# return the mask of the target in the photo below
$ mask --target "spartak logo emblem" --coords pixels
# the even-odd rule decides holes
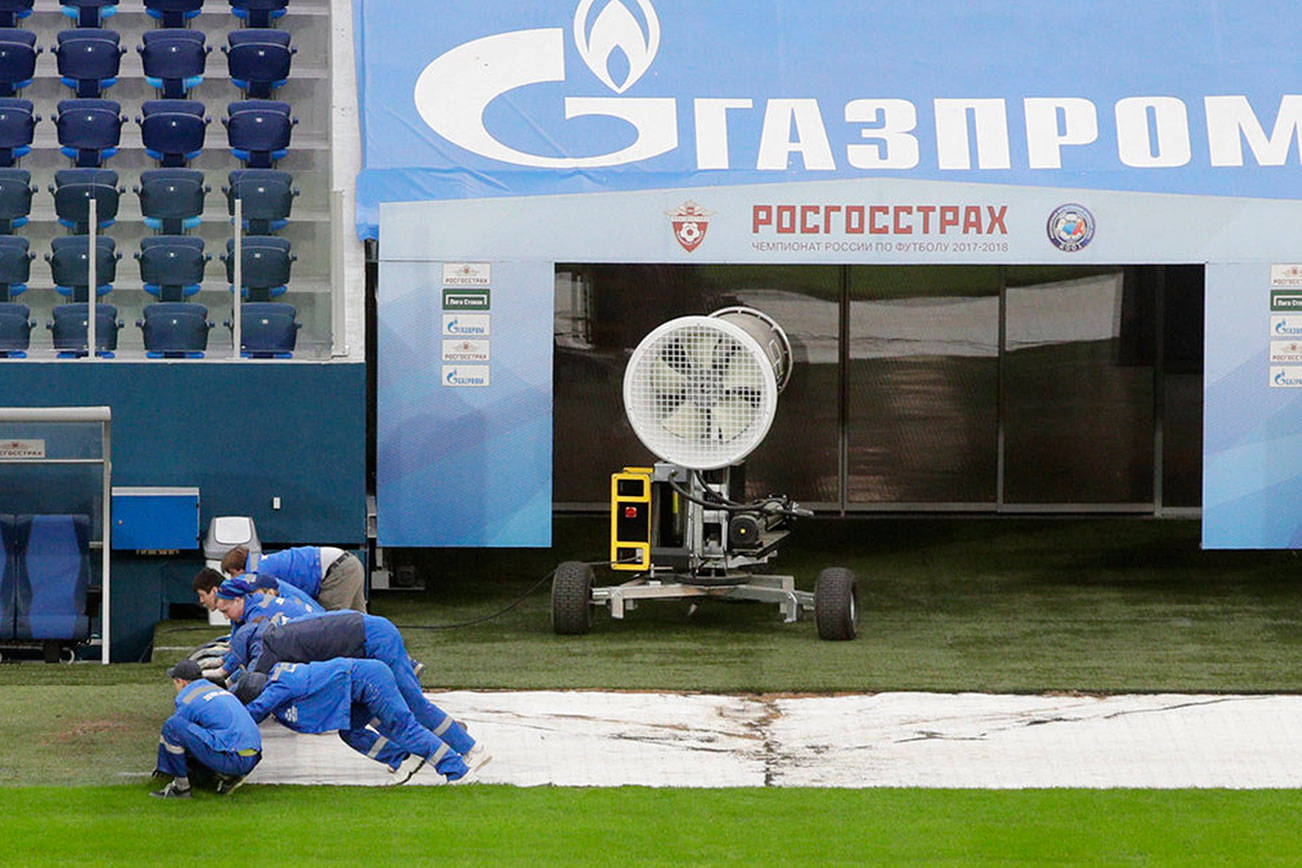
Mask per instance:
[[[685,202],[673,211],[666,212],[670,219],[675,239],[688,252],[694,251],[704,239],[712,212],[706,210],[691,200]]]

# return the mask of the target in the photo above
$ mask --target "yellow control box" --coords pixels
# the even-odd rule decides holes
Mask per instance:
[[[650,569],[652,495],[651,470],[647,468],[625,468],[623,472],[612,474],[611,485],[610,562],[613,570],[636,571]]]

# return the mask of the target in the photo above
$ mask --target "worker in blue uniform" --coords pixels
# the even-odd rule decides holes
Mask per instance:
[[[324,610],[317,601],[298,588],[288,583],[281,583],[271,576],[260,576],[254,573],[247,573],[235,577],[249,584],[256,590],[289,599],[294,598],[307,605]],[[217,610],[217,589],[228,576],[210,567],[205,567],[194,576],[192,586],[201,604],[210,611]]]
[[[250,651],[256,656],[258,652],[257,639],[269,624],[282,622],[312,614],[321,613],[319,605],[294,598],[276,597],[256,592],[250,583],[241,578],[225,579],[215,591],[217,608],[230,619],[232,626],[229,651],[224,655],[220,668],[214,671],[205,671],[205,677],[228,677],[251,660]]]
[[[258,723],[271,714],[286,727],[299,732],[320,733],[338,730],[343,741],[360,750],[351,735],[369,726],[402,751],[423,758],[450,782],[463,778],[470,771],[462,756],[427,728],[420,725],[399,692],[391,670],[378,660],[337,657],[329,660],[304,663],[277,663],[268,673],[246,671],[234,685],[235,696],[247,704],[247,712]],[[369,751],[360,751],[375,758]]]
[[[317,600],[328,610],[350,609],[366,613],[365,582],[365,568],[355,555],[338,548],[327,546],[300,546],[273,553],[251,554],[246,547],[234,547],[224,555],[221,565],[222,571],[229,576],[255,572],[298,587]]]
[[[202,678],[198,662],[186,658],[167,670],[176,690],[175,712],[162,726],[156,773],[172,775],[172,781],[151,795],[162,798],[185,798],[191,796],[190,763],[198,764],[218,774],[218,792],[229,793],[239,786],[260,760],[262,744],[259,730],[244,705],[229,692]]]
[[[270,623],[260,633],[260,650],[247,666],[250,670],[268,673],[278,662],[307,662],[329,660],[338,657],[375,659],[390,667],[400,694],[419,723],[449,744],[459,753],[476,761],[487,756],[463,727],[425,697],[398,628],[385,618],[344,610],[309,615],[289,621]]]

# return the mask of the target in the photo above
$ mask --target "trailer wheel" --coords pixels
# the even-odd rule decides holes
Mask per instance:
[[[581,635],[590,631],[593,621],[591,601],[594,573],[591,566],[582,562],[568,561],[557,566],[552,583],[552,624],[554,632],[561,635]]]
[[[853,571],[840,567],[829,567],[820,572],[815,585],[815,618],[819,637],[825,640],[849,640],[856,638],[858,621],[857,581]]]

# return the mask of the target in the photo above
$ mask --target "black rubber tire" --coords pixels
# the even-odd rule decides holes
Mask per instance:
[[[555,633],[561,635],[581,635],[589,632],[593,622],[591,599],[594,580],[594,572],[591,566],[582,562],[566,561],[557,566],[552,583],[552,626]]]
[[[821,639],[835,641],[852,640],[857,636],[858,612],[857,580],[853,571],[842,567],[829,567],[820,572],[815,585],[815,617],[818,634]]]

